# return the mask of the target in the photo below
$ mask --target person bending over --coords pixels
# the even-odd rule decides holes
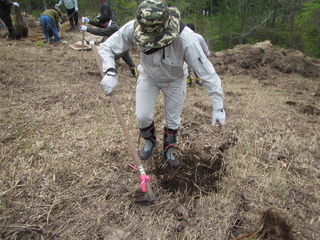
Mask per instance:
[[[101,15],[98,21],[96,20],[91,20],[86,17],[82,17],[82,22],[86,23],[99,28],[95,28],[84,26],[86,25],[81,25],[81,29],[82,31],[86,31],[92,34],[96,35],[109,37],[113,34],[118,31],[120,27],[118,25],[115,21],[111,20],[109,16],[107,15]],[[126,51],[116,56],[116,60],[122,58],[126,63],[128,65],[131,72],[130,75],[132,77],[137,77],[138,75],[137,69],[129,53],[129,50],[126,50]]]
[[[174,153],[174,146],[177,140],[178,129],[181,122],[180,116],[182,111],[186,93],[186,89],[187,65],[191,66],[202,80],[213,106],[212,119],[212,126],[218,120],[221,125],[225,125],[225,113],[223,103],[223,90],[221,86],[221,81],[213,66],[204,53],[194,32],[180,21],[180,13],[178,9],[174,7],[168,7],[167,3],[163,0],[145,0],[140,3],[136,12],[135,18],[127,23],[100,45],[99,52],[102,62],[102,66],[103,70],[106,74],[100,82],[106,94],[112,94],[118,83],[118,76],[115,64],[114,56],[123,52],[135,46],[140,53],[140,57],[141,61],[138,67],[139,75],[136,88],[136,115],[138,126],[140,130],[140,136],[145,139],[145,144],[139,152],[139,155],[142,160],[148,159],[151,155],[152,151],[156,144],[156,137],[154,119],[154,109],[156,100],[162,90],[164,101],[164,117],[163,122],[164,128],[162,156],[170,166],[177,167],[181,166],[178,158]]]
[[[51,38],[47,28],[48,27],[50,28],[54,37],[54,41],[55,43],[60,42],[60,39],[58,31],[59,25],[59,16],[62,16],[58,7],[54,7],[53,9],[47,9],[41,14],[40,19],[40,23],[47,42],[48,43],[52,43],[53,41]]]

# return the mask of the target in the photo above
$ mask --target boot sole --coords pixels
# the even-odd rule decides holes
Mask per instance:
[[[181,163],[180,162],[176,164],[174,164],[170,163],[167,159],[168,164],[173,167],[176,168],[180,167],[181,165]]]

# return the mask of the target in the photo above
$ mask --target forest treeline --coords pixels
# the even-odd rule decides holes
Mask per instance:
[[[228,49],[240,44],[253,44],[260,41],[269,40],[275,45],[285,48],[289,48],[299,50],[313,57],[320,58],[320,0],[171,0],[167,0],[168,6],[176,6],[180,10],[183,23],[194,23],[196,27],[196,31],[203,35],[208,41],[211,51],[218,51]],[[134,17],[135,11],[141,0],[107,0],[113,12],[114,19],[121,25]],[[39,16],[44,9],[53,7],[59,0],[18,0],[22,9],[29,14]],[[98,15],[100,10],[100,0],[78,0],[79,10],[79,15],[92,18]],[[66,12],[62,5],[61,9],[65,14]]]

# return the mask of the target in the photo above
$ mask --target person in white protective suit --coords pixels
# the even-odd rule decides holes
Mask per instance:
[[[194,24],[190,23],[189,22],[186,26],[190,28],[190,29],[194,31],[198,39],[200,45],[204,53],[208,58],[211,54],[208,47],[202,35],[199,34],[195,32],[195,28]],[[188,66],[188,70],[187,85],[189,87],[191,87],[192,83],[191,72],[191,67]],[[194,71],[195,78],[196,84],[201,85],[202,85],[201,80],[198,76],[196,72]]]
[[[100,45],[99,52],[102,62],[103,71],[106,73],[101,82],[102,87],[107,94],[111,94],[117,85],[118,81],[118,75],[116,69],[115,56],[135,46],[140,53],[141,61],[138,67],[139,75],[136,88],[136,116],[138,125],[140,129],[140,136],[146,140],[144,145],[139,152],[140,159],[145,160],[149,158],[156,143],[155,125],[153,119],[154,106],[159,92],[161,89],[164,99],[165,111],[164,120],[163,157],[172,167],[180,167],[180,162],[174,154],[173,148],[176,141],[179,126],[181,121],[180,116],[184,103],[186,92],[186,79],[188,75],[187,65],[191,66],[202,80],[204,86],[208,93],[213,105],[213,115],[212,126],[218,121],[221,125],[225,125],[225,112],[223,108],[223,92],[220,79],[211,63],[204,54],[197,37],[194,32],[180,21],[180,13],[176,7],[168,7],[164,0],[144,0],[138,7],[135,18],[124,25],[115,33]]]

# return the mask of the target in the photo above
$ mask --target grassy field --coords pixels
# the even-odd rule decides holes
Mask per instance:
[[[319,73],[319,61],[303,57],[296,53],[266,46],[245,46],[215,54],[210,59],[215,66],[223,82],[227,120],[224,129],[211,126],[212,106],[203,87],[195,86],[188,88],[176,150],[183,167],[173,171],[161,158],[163,106],[161,93],[155,109],[155,122],[159,142],[151,159],[143,162],[157,197],[155,204],[140,204],[133,201],[141,194],[139,174],[127,164],[135,165],[124,135],[115,114],[109,97],[105,95],[101,87],[99,70],[92,51],[75,51],[66,44],[36,46],[36,42],[25,40],[10,42],[1,37],[0,72],[0,145],[0,239],[238,239],[247,234],[252,239],[320,239],[320,179],[319,76],[307,76],[293,70],[286,73],[280,70],[294,65],[306,69],[306,65],[315,67],[310,73]],[[131,137],[136,147],[141,147],[135,116],[135,78],[129,78],[126,64],[120,60],[118,67],[120,75],[115,95]],[[62,39],[71,43],[81,40],[81,32],[62,34]],[[130,54],[138,65],[139,55],[133,50]]]

